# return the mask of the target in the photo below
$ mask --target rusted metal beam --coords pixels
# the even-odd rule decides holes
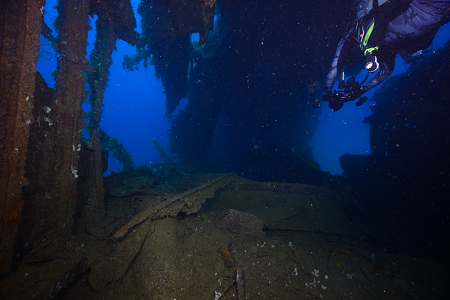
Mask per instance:
[[[26,152],[28,144],[29,128],[33,121],[32,113],[34,97],[36,66],[39,48],[39,38],[45,0],[3,0],[0,5],[0,130],[0,276],[6,274],[11,268],[16,235],[19,223],[22,218],[22,188],[29,183],[25,175]]]
[[[55,187],[52,193],[52,197],[58,200],[58,214],[57,219],[59,232],[72,233],[74,222],[73,217],[75,210],[76,197],[77,193],[78,164],[81,147],[81,122],[82,104],[85,97],[85,69],[87,64],[86,55],[88,28],[89,0],[66,0],[59,3],[60,7],[61,17],[58,40],[60,53],[59,64],[56,79],[58,109],[58,119],[57,148],[55,152],[57,162],[55,168]]]

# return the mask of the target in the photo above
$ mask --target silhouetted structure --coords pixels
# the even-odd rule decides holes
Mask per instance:
[[[371,107],[373,114],[364,121],[370,125],[371,156],[345,155],[340,159],[346,184],[351,185],[353,190],[372,218],[385,220],[389,222],[396,219],[404,225],[409,224],[416,230],[418,235],[434,240],[437,235],[450,233],[448,218],[450,211],[448,203],[450,196],[450,151],[450,106],[448,100],[450,96],[449,72],[450,64],[450,43],[432,53],[427,53],[405,73],[392,78],[377,91],[371,101],[376,101],[376,105]],[[435,247],[437,251],[449,244],[438,243]]]

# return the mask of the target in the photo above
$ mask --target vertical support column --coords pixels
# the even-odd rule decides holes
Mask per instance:
[[[90,198],[95,200],[94,206],[98,208],[103,208],[104,204],[103,174],[102,169],[102,151],[100,141],[99,126],[103,104],[104,92],[108,79],[110,66],[112,65],[112,53],[116,45],[117,37],[114,31],[114,21],[106,21],[99,18],[96,22],[96,27],[97,33],[95,47],[91,55],[91,66],[92,70],[89,76],[89,81],[91,92],[90,97],[90,101],[92,112],[92,118],[90,121],[89,127],[92,143],[92,147],[94,151],[93,160],[94,160],[95,172],[89,177],[94,176],[94,178],[90,178]]]
[[[2,0],[0,6],[0,133],[0,276],[6,274],[11,268],[16,235],[19,223],[22,217],[21,211],[23,203],[22,194],[22,189],[28,182],[24,175],[29,128],[33,121],[32,112],[34,97],[36,64],[39,50],[39,37],[45,0]]]
[[[73,218],[76,204],[79,152],[81,148],[81,122],[82,104],[85,97],[85,81],[86,53],[89,15],[89,0],[65,0],[60,2],[61,21],[59,31],[59,47],[60,51],[59,68],[56,79],[58,109],[58,125],[57,141],[55,174],[55,188],[52,192],[55,199],[58,199],[58,214],[57,218],[58,226],[57,231],[64,233],[72,234],[74,222]]]

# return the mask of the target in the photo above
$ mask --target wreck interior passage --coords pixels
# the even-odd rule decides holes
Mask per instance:
[[[328,72],[338,44],[358,14],[373,1],[359,0],[326,1],[224,0],[4,0],[0,7],[0,299],[408,299],[447,299],[450,292],[450,188],[450,41],[448,17],[435,30],[437,36],[419,51],[406,51],[412,62],[397,54],[393,75],[367,94],[367,101],[348,102],[337,112],[322,97]],[[367,74],[362,60],[345,70],[346,81],[354,77],[359,85]],[[398,1],[409,5],[413,0]]]

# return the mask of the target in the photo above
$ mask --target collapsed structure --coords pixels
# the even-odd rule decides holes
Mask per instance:
[[[278,31],[270,29],[273,24],[278,29],[297,26],[296,32],[300,32],[310,26],[296,21],[304,17],[295,13],[310,14],[296,6],[277,8],[277,13],[291,13],[291,17],[276,24],[268,14],[275,6],[269,3],[250,3],[258,13],[242,12],[239,4],[223,3],[220,20],[214,35],[209,35],[214,25],[215,1],[183,1],[141,2],[138,10],[143,18],[143,32],[141,38],[135,30],[136,21],[129,1],[105,1],[72,0],[58,2],[58,16],[55,22],[58,37],[53,37],[48,26],[42,24],[45,1],[3,2],[2,41],[2,135],[1,194],[2,218],[1,241],[3,272],[11,270],[13,252],[26,253],[29,249],[17,248],[17,235],[32,242],[39,239],[43,232],[55,227],[62,233],[74,232],[83,204],[77,204],[77,195],[90,198],[89,203],[99,208],[103,207],[103,158],[99,125],[103,96],[111,63],[111,54],[118,38],[138,47],[136,57],[124,59],[124,65],[129,67],[143,59],[150,59],[163,83],[167,98],[167,113],[171,114],[182,98],[189,94],[189,104],[185,111],[175,118],[170,134],[172,151],[179,154],[186,163],[207,162],[215,127],[222,112],[229,110],[238,102],[245,109],[261,108],[260,114],[266,114],[280,104],[280,109],[274,110],[278,120],[269,131],[257,133],[264,135],[284,132],[283,138],[291,141],[284,146],[280,140],[271,141],[269,148],[283,148],[278,156],[296,157],[307,169],[302,175],[304,180],[309,180],[306,174],[317,172],[317,167],[302,163],[313,159],[307,145],[315,126],[311,120],[313,112],[304,114],[303,129],[293,128],[289,123],[300,116],[305,105],[299,103],[298,89],[302,89],[302,76],[291,76],[307,67],[305,57],[296,63],[297,56],[291,58],[292,69],[284,67],[284,58],[272,63],[274,53],[289,44],[288,39],[292,38],[292,31]],[[55,73],[56,91],[50,89],[36,70],[39,36],[43,25],[42,33],[59,54],[58,69]],[[98,15],[96,24],[97,38],[88,63],[86,55],[88,15]],[[240,46],[244,40],[261,46],[254,48],[260,55],[253,59],[253,53]],[[80,106],[86,97],[85,82],[89,85],[88,95],[91,111],[86,115]],[[88,123],[86,127],[90,137],[86,144],[81,142],[81,129],[84,123],[83,118]],[[190,42],[190,33],[200,32],[200,40],[197,45]],[[132,166],[124,151],[119,151],[120,159],[126,166]],[[296,106],[298,114],[283,115],[285,110]],[[282,45],[274,38],[279,35],[286,35]],[[244,94],[232,94],[240,89],[245,90]],[[319,13],[320,6],[312,11]],[[281,165],[290,164],[290,159]],[[319,33],[317,23],[314,28]],[[248,90],[243,88],[248,82]],[[320,181],[319,175],[314,181]]]
[[[80,188],[84,190],[81,194],[89,196],[95,206],[103,207],[103,183],[102,160],[98,126],[104,90],[111,61],[111,53],[118,37],[134,45],[139,42],[139,35],[134,30],[136,23],[130,1],[115,1],[114,5],[109,1],[74,0],[57,2],[58,16],[55,22],[58,37],[52,38],[48,31],[48,26],[43,27],[43,35],[49,39],[59,54],[56,75],[56,91],[49,88],[36,68],[45,1],[3,1],[1,5],[2,14],[1,91],[2,108],[1,115],[1,178],[0,212],[2,220],[0,229],[1,271],[3,275],[12,270],[16,258],[30,251],[24,244],[34,244],[45,232],[54,231],[56,235],[72,234],[76,229],[77,218],[83,209],[78,200]],[[89,144],[81,143],[82,114],[82,104],[86,96],[85,82],[89,81],[92,112],[89,118],[89,130],[92,138]],[[85,59],[90,14],[98,15],[97,28],[98,39],[90,63]],[[84,186],[83,181],[90,183]],[[89,75],[86,81],[85,73]]]
[[[356,192],[360,202],[353,201],[349,192],[334,185],[338,179],[322,173],[314,162],[308,145],[317,125],[317,113],[307,101],[306,84],[310,78],[323,76],[341,32],[350,13],[346,8],[352,1],[341,1],[338,7],[329,8],[329,1],[279,3],[275,1],[224,1],[217,7],[214,1],[141,0],[138,10],[142,17],[142,35],[135,32],[136,22],[129,0],[67,0],[58,2],[57,37],[53,37],[42,23],[45,0],[9,1],[0,2],[0,99],[0,278],[6,278],[1,287],[10,286],[9,296],[33,291],[12,291],[17,281],[14,271],[46,265],[49,272],[35,278],[42,298],[61,296],[86,277],[92,292],[115,294],[106,285],[133,282],[146,276],[156,282],[159,271],[177,283],[181,274],[164,268],[152,246],[165,250],[168,244],[178,251],[164,251],[165,258],[174,269],[181,256],[184,272],[196,262],[195,274],[202,274],[201,258],[220,253],[210,265],[224,274],[231,272],[216,262],[223,259],[234,269],[233,250],[238,251],[241,265],[246,265],[251,287],[271,290],[268,276],[267,287],[259,286],[250,265],[265,257],[269,266],[272,260],[259,241],[252,246],[253,261],[245,259],[247,252],[245,220],[251,220],[252,241],[265,236],[255,215],[264,219],[263,230],[313,234],[344,247],[347,236],[352,241],[378,239],[351,227],[351,221],[341,213],[337,202],[352,209],[365,207],[390,216],[410,200],[381,203],[373,200],[385,197],[379,185],[398,195],[422,195],[413,201],[418,209],[424,208],[422,200],[431,191],[441,210],[430,213],[437,221],[432,225],[446,234],[449,228],[443,225],[447,210],[449,165],[448,152],[448,117],[448,68],[435,68],[448,65],[448,45],[411,70],[409,78],[399,77],[391,82],[408,80],[418,88],[412,94],[398,87],[378,92],[374,113],[367,121],[371,126],[372,155],[365,157],[343,156],[344,179]],[[276,180],[316,184],[328,183],[324,187],[240,182],[227,187],[231,175],[216,178],[208,176],[182,181],[182,173],[173,168],[153,171],[134,167],[130,156],[118,140],[109,136],[99,128],[103,98],[117,38],[137,47],[136,55],[124,59],[124,67],[131,70],[141,63],[154,65],[157,78],[161,78],[166,94],[166,113],[169,118],[183,97],[190,100],[185,110],[174,118],[169,135],[171,151],[179,155],[184,166],[205,164],[219,147],[226,158],[219,167],[237,169],[249,159],[247,153],[236,153],[236,149],[260,147],[262,155],[251,157],[259,167],[258,179],[264,180],[268,173]],[[50,88],[35,68],[42,25],[43,33],[59,53],[55,90]],[[246,203],[246,213],[233,211],[227,218],[187,218],[186,214],[197,213],[207,198],[225,186],[220,205]],[[273,242],[281,267],[292,270],[282,278],[293,278],[301,258],[298,250]],[[350,266],[353,259],[346,253],[328,249],[320,257],[332,261],[339,269],[329,271],[339,276],[342,263],[353,279]],[[123,163],[126,172],[104,179],[107,149]],[[358,274],[367,286],[377,281],[366,271],[376,269],[376,260],[365,253],[358,253],[364,266]],[[98,15],[96,44],[87,61],[86,52],[89,15]],[[156,175],[165,180],[179,180],[180,191],[156,181]],[[147,263],[144,252],[156,262],[149,272],[136,268]],[[189,287],[197,290],[209,283],[200,278]],[[202,196],[189,200],[192,193],[180,189],[197,189]],[[92,111],[83,113],[82,104],[87,97]],[[126,188],[119,187],[127,176],[134,178]],[[304,258],[309,274],[319,272]],[[84,125],[90,137],[82,142],[81,131]],[[198,43],[190,41],[192,32],[201,34]],[[317,297],[326,290],[306,288]],[[205,226],[207,244],[197,229]],[[276,217],[264,210],[268,205],[277,211]],[[90,254],[83,253],[86,240],[90,242]],[[167,297],[175,284],[162,288]],[[144,225],[132,234],[128,230],[139,224]],[[208,246],[222,241],[219,251]],[[288,282],[282,282],[276,288],[280,292]],[[417,210],[411,209],[409,219],[417,215]],[[422,99],[431,98],[424,109]],[[383,209],[383,204],[392,205],[392,210]],[[115,234],[119,244],[110,244]],[[167,200],[165,194],[179,192]],[[122,252],[124,248],[134,254],[129,256]],[[184,253],[197,247],[202,251]],[[142,216],[153,222],[139,221]],[[104,199],[115,199],[107,205]],[[219,222],[217,229],[210,225]],[[235,246],[226,242],[233,239]],[[240,130],[240,136],[231,134]]]

